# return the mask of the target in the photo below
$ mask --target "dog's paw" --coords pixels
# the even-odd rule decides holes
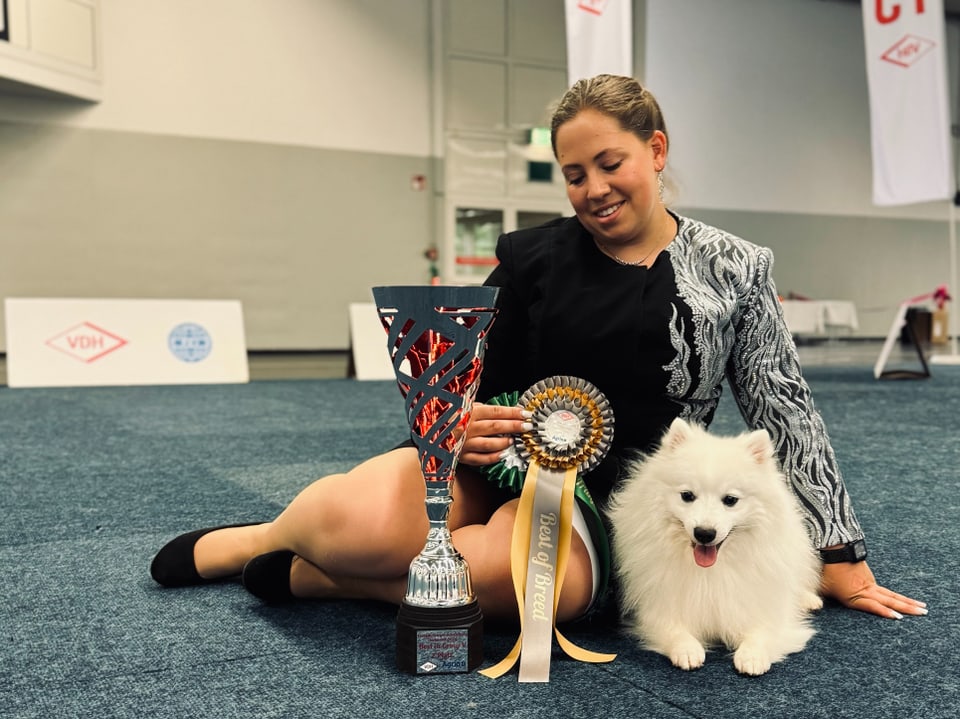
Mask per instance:
[[[668,654],[669,658],[673,665],[686,671],[698,669],[704,665],[706,653],[704,647],[692,637],[670,647]]]
[[[823,600],[816,592],[804,592],[801,597],[800,604],[802,610],[806,612],[811,612],[818,611],[823,608]]]
[[[768,672],[772,665],[772,662],[768,652],[761,648],[750,644],[744,644],[739,647],[734,654],[733,659],[734,665],[739,673],[754,676],[758,676]]]

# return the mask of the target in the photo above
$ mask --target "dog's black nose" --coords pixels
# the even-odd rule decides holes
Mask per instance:
[[[703,544],[708,544],[716,538],[716,531],[717,530],[699,527],[694,528],[694,536],[697,541]]]

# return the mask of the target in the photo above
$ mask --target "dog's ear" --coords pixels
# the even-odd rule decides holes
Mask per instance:
[[[757,430],[745,435],[747,448],[757,464],[764,464],[772,459],[774,455],[774,448],[769,435],[765,430]]]
[[[674,419],[667,431],[661,443],[661,447],[668,449],[675,449],[685,442],[693,434],[693,428],[684,420],[678,417]]]

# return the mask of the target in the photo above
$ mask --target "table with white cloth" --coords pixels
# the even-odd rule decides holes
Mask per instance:
[[[781,303],[786,323],[792,334],[796,336],[821,336],[826,337],[854,331],[858,328],[857,312],[854,302],[841,300],[783,300]]]

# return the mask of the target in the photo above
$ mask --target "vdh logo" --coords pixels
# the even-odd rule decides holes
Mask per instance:
[[[70,328],[47,340],[45,344],[78,360],[87,363],[91,363],[120,348],[127,344],[126,340],[89,322],[84,322]]]
[[[935,47],[935,42],[923,38],[907,34],[882,54],[881,59],[899,66],[907,68],[914,64],[923,56]]]

